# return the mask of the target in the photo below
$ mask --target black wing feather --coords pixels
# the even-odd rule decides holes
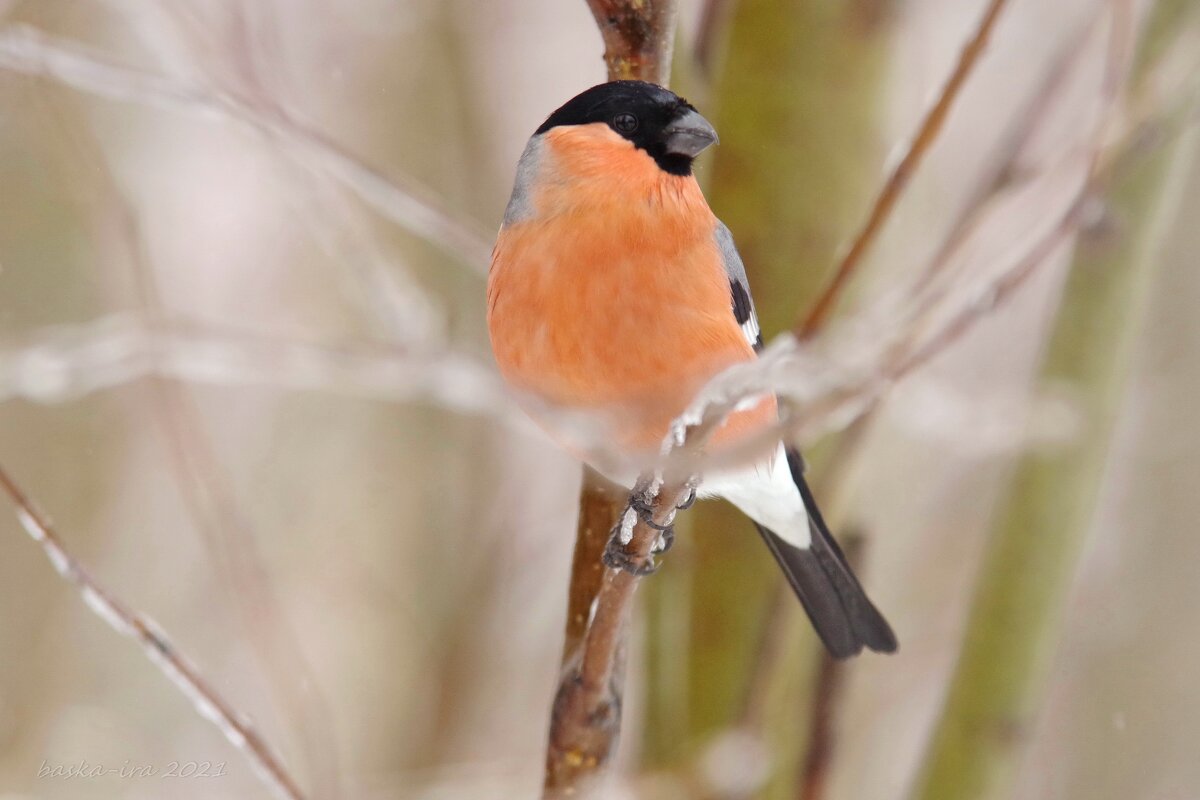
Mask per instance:
[[[722,223],[718,223],[714,235],[731,287],[731,303],[734,316],[749,342],[756,352],[761,351],[763,342],[751,295],[744,265],[734,243],[729,229]]]
[[[897,649],[897,640],[887,621],[871,602],[850,567],[844,554],[826,525],[804,477],[804,463],[798,451],[789,448],[787,455],[789,469],[809,515],[810,547],[797,548],[772,531],[760,525],[756,526],[809,616],[819,637],[835,658],[848,658],[861,652],[864,647],[877,652],[891,653]],[[727,227],[719,223],[715,236],[731,286],[731,302],[733,315],[757,353],[763,344],[744,266]]]

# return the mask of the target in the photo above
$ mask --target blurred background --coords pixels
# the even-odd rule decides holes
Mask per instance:
[[[346,0],[336,5],[310,0],[0,0],[0,459],[105,587],[156,621],[236,707],[253,719],[313,798],[512,798],[537,796],[558,662],[581,470],[517,414],[493,374],[482,316],[487,257],[526,137],[563,101],[604,78],[601,41],[584,1]],[[842,318],[853,321],[934,265],[954,276],[986,276],[1067,212],[1096,168],[1072,227],[1010,291],[995,292],[953,342],[850,429],[809,442],[815,484],[839,530],[857,534],[862,578],[902,640],[897,657],[863,656],[829,678],[801,612],[780,598],[779,578],[748,523],[718,504],[690,511],[665,567],[641,587],[615,798],[934,798],[935,727],[976,684],[955,669],[964,646],[1016,695],[1009,725],[987,732],[1007,753],[1006,777],[951,796],[1184,800],[1200,796],[1198,665],[1200,428],[1193,407],[1200,384],[1199,170],[1193,165],[1200,30],[1195,1],[1011,0],[950,119],[855,282]],[[978,0],[682,0],[673,83],[717,125],[722,142],[697,173],[745,256],[767,339],[789,328],[819,289],[985,10]],[[250,766],[138,650],[95,617],[8,512],[0,516],[0,799],[269,797]],[[39,778],[39,769],[85,762],[113,767],[211,761],[228,774],[209,778]],[[1006,608],[1007,647],[988,651],[987,604],[1003,598],[1006,570],[1045,595]],[[829,748],[817,790],[807,784],[815,729]],[[811,723],[818,697],[833,697],[831,727]]]

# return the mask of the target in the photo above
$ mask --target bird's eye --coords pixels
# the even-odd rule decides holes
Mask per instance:
[[[630,134],[637,130],[639,125],[639,121],[637,117],[630,113],[622,113],[615,116],[612,121],[613,127],[619,132],[623,134]]]

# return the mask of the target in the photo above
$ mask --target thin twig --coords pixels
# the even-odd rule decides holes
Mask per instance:
[[[1052,67],[1046,70],[1043,81],[1026,104],[1018,120],[1002,138],[999,154],[957,214],[956,219],[928,264],[910,285],[909,292],[917,296],[950,266],[960,249],[994,212],[992,202],[1009,184],[1007,177],[1011,175],[1024,149],[1043,127],[1048,113],[1062,94],[1082,55],[1087,52],[1086,42],[1096,31],[1104,15],[1096,14],[1062,45]],[[781,653],[775,641],[791,599],[783,586],[769,608],[768,617],[756,651],[755,668],[749,682],[742,714],[742,724],[751,729],[760,728],[773,676]],[[873,401],[836,441],[835,458],[844,465],[844,458],[861,444],[864,427],[879,407]],[[930,340],[922,359],[932,358],[939,348],[948,347],[961,331]],[[842,485],[837,469],[827,465],[819,479],[835,487]],[[839,515],[836,504],[828,514]],[[1041,177],[1034,175],[1027,180],[1031,182]],[[828,494],[818,490],[818,497]]]
[[[1104,15],[1097,12],[1075,32],[1068,36],[1060,46],[1051,66],[1045,70],[1043,80],[1009,128],[1000,138],[997,154],[984,170],[958,211],[954,222],[917,280],[912,283],[912,292],[920,291],[949,265],[961,247],[987,216],[988,204],[1016,179],[1021,170],[1021,159],[1025,150],[1045,124],[1045,120],[1062,96],[1068,80],[1074,76],[1081,60],[1089,51],[1085,45],[1095,34]]]
[[[321,799],[338,796],[337,748],[330,743],[333,729],[328,704],[292,625],[272,588],[268,565],[259,549],[253,527],[241,508],[230,477],[218,458],[200,412],[186,387],[174,381],[153,378],[148,384],[154,421],[158,424],[176,483],[221,577],[225,579],[232,590],[227,596],[252,652],[260,664],[272,693],[292,724],[293,736],[298,740],[312,793]],[[135,210],[108,173],[104,159],[97,153],[90,161],[104,191],[103,220],[115,230],[117,246],[131,269],[143,315],[154,325],[163,324],[168,316],[153,267],[146,253]]]
[[[113,315],[80,325],[51,327],[31,333],[25,345],[0,349],[0,402],[18,398],[41,403],[61,402],[152,376],[199,384],[272,387],[295,391],[319,391],[392,402],[431,402],[461,413],[489,415],[511,420],[518,418],[515,406],[507,397],[493,369],[471,357],[451,351],[411,354],[399,349],[370,343],[309,342],[208,325],[181,323],[147,324],[129,316]]]
[[[303,800],[304,794],[273,749],[247,718],[206,681],[188,657],[176,648],[157,624],[127,606],[98,582],[84,565],[70,553],[53,527],[4,469],[0,466],[0,486],[14,504],[17,518],[30,536],[37,543],[60,576],[76,587],[86,606],[119,634],[132,638],[140,644],[146,656],[189,700],[200,715],[214,724],[231,744],[244,755],[255,771],[278,796],[290,800]]]
[[[756,365],[734,367],[712,381],[700,394],[685,417],[721,420],[730,403],[757,392],[774,391],[791,412],[779,427],[747,439],[723,456],[731,462],[754,452],[777,435],[800,441],[847,426],[867,414],[893,384],[940,354],[982,318],[1001,306],[1023,282],[1077,231],[1083,220],[1099,166],[1131,142],[1120,139],[1106,144],[1104,133],[1111,121],[1128,55],[1116,37],[1106,62],[1101,94],[1104,113],[1088,137],[1086,151],[1078,156],[1081,177],[1075,190],[1057,217],[1048,222],[1044,233],[1023,247],[1021,253],[1003,270],[981,269],[956,284],[951,275],[939,275],[940,283],[932,283],[926,275],[919,276],[908,290],[907,307],[867,309],[846,326],[852,333],[841,341],[801,342],[789,337],[773,343]],[[896,332],[881,341],[878,331]],[[1053,169],[1072,166],[1064,162]]]
[[[791,441],[809,441],[825,433],[845,428],[871,411],[892,385],[923,366],[962,337],[977,322],[999,309],[1056,249],[1070,240],[1082,221],[1090,184],[1083,184],[1070,205],[1047,232],[1036,240],[1013,265],[992,278],[968,287],[955,302],[954,312],[925,332],[919,341],[911,341],[910,331],[923,325],[918,317],[904,331],[908,342],[874,351],[866,359],[856,353],[864,342],[853,341],[820,356],[793,340],[780,342],[759,359],[764,368],[742,372],[727,370],[701,393],[720,402],[703,398],[695,403],[689,417],[702,416],[708,420],[722,420],[730,399],[775,390],[790,412],[782,421],[709,458],[702,465],[708,469],[743,461],[779,437]],[[840,371],[828,381],[796,380],[794,374],[810,375],[822,367]]]
[[[810,338],[822,328],[864,255],[879,234],[912,175],[935,141],[961,90],[986,48],[987,41],[1008,0],[991,0],[972,36],[963,48],[958,62],[934,104],[927,113],[910,145],[889,175],[874,203],[865,223],[840,261],[830,281],[808,314],[794,331],[802,339]]]
[[[1115,428],[1128,391],[1137,334],[1144,319],[1166,236],[1173,226],[1189,224],[1179,204],[1197,149],[1197,136],[1186,134],[1152,157],[1126,159],[1106,177],[1105,202],[1123,222],[1119,229],[1076,253],[1055,321],[1039,362],[1038,381],[1070,384],[1088,430],[1072,448],[1028,455],[1016,465],[990,533],[970,603],[967,628],[939,717],[925,750],[910,797],[942,800],[1009,795],[1042,703],[1052,660],[1064,633],[1066,597],[1081,560],[1100,494],[1102,466],[1110,461]],[[1139,39],[1132,0],[1112,2],[1110,53],[1131,53]],[[1116,86],[1127,80],[1129,58],[1110,58],[1110,73]],[[1158,43],[1161,30],[1151,22],[1137,47],[1144,50]]]
[[[282,112],[256,108],[236,96],[112,63],[86,52],[78,43],[53,37],[27,25],[10,25],[0,29],[0,69],[54,80],[77,90],[118,101],[201,114],[237,124],[281,146],[281,151],[305,168],[326,174],[338,181],[382,215],[417,236],[434,243],[479,273],[485,272],[490,246],[475,226],[457,218],[433,197],[432,192],[410,180],[401,181],[389,178],[341,148],[328,137]]]

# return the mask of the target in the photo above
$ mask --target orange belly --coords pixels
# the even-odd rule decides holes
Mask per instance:
[[[665,175],[646,156],[631,149],[627,164],[607,155],[605,179],[619,182],[581,198],[581,186],[549,184],[534,201],[543,214],[505,227],[496,245],[488,285],[488,321],[496,363],[511,386],[552,406],[594,413],[608,426],[612,446],[624,455],[657,454],[671,423],[710,378],[728,366],[756,358],[732,313],[730,287],[713,234],[716,222],[693,178]],[[775,398],[767,397],[754,407],[733,414],[709,442],[715,447],[775,420]],[[579,449],[568,432],[551,430],[551,434],[573,449]]]

